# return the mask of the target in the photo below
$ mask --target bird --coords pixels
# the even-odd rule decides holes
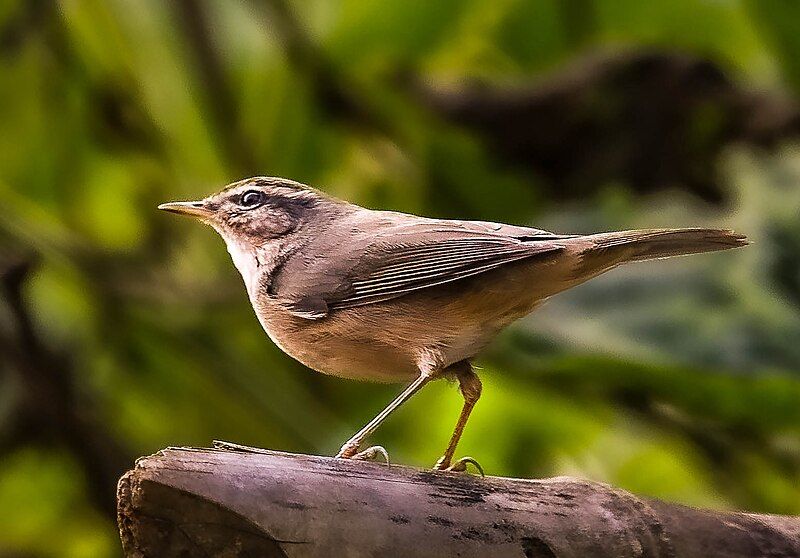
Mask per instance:
[[[553,296],[625,263],[736,248],[748,244],[747,238],[730,230],[703,228],[677,228],[630,230],[585,234],[558,234],[535,228],[483,221],[428,218],[399,212],[365,208],[336,198],[310,186],[284,178],[258,176],[237,181],[200,200],[163,203],[158,209],[194,217],[212,227],[223,238],[234,264],[242,276],[250,302],[264,331],[281,350],[311,369],[343,378],[408,385],[390,404],[342,445],[337,458],[368,459],[388,455],[382,446],[361,447],[387,417],[431,381],[442,378],[457,381],[464,401],[447,447],[433,469],[464,472],[468,463],[481,467],[473,457],[455,458],[456,447],[483,388],[472,362],[499,332]]]

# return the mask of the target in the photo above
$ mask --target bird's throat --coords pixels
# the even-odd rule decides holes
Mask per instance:
[[[226,245],[235,266],[241,274],[249,295],[252,299],[257,289],[259,279],[264,271],[264,265],[268,260],[268,254],[263,254],[261,249],[246,245],[231,239],[225,238]]]

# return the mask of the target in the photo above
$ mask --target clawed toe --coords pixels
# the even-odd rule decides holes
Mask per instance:
[[[381,446],[373,446],[362,451],[357,453],[351,457],[351,459],[358,460],[372,460],[379,455],[381,456],[386,464],[390,464],[389,456],[387,450]]]
[[[390,462],[388,452],[381,446],[372,446],[360,452],[350,454],[343,449],[336,457],[339,458],[368,461],[374,459],[378,456],[382,457],[384,462],[389,466]]]
[[[434,467],[434,469],[439,470],[458,472],[467,472],[467,464],[472,464],[483,478],[485,475],[484,471],[480,464],[474,458],[466,456],[457,460],[454,463],[450,464],[443,459],[445,458],[440,459]]]

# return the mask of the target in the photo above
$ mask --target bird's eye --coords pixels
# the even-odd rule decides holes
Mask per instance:
[[[245,208],[253,208],[257,207],[261,205],[265,202],[265,196],[263,192],[256,190],[249,190],[242,194],[240,200],[239,205]]]

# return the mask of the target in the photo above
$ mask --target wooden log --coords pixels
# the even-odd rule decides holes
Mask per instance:
[[[333,557],[337,556],[424,557],[622,557],[800,557],[800,518],[703,510],[639,497],[604,484],[566,477],[537,480],[486,477],[267,451],[250,453],[210,449],[170,448],[137,461],[135,468],[121,478],[118,489],[118,522],[126,557],[220,556],[231,557]]]

